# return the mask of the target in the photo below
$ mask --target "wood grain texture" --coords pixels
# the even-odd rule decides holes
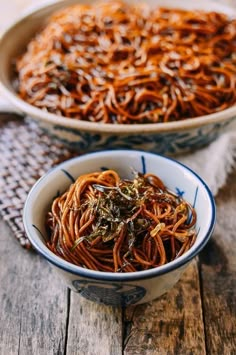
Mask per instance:
[[[42,258],[34,253],[29,253],[21,248],[12,236],[9,229],[1,219],[0,224],[0,251],[1,249],[0,267],[0,355],[51,355],[64,354],[66,328],[67,306],[67,291],[50,267]]]
[[[194,260],[188,268],[181,279],[171,291],[151,303],[128,309],[126,312],[126,326],[125,355],[141,355],[145,354],[150,355],[177,354],[197,354],[205,355],[205,349],[204,327],[203,323],[200,290],[198,279],[198,273],[197,260]]]
[[[231,175],[226,187],[221,190],[217,198],[217,222],[214,234],[211,240],[203,251],[200,256],[201,266],[201,274],[203,295],[203,304],[205,327],[207,353],[214,355],[223,354],[227,355],[236,354],[236,171]]]
[[[74,292],[71,292],[71,297],[70,312],[68,332],[67,350],[66,354],[71,355],[122,355],[122,314],[121,309],[96,304],[83,298]]]

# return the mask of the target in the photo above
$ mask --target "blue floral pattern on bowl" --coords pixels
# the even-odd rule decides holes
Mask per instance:
[[[109,284],[97,281],[92,281],[82,280],[74,280],[72,283],[73,286],[80,295],[89,300],[102,304],[114,306],[126,306],[134,304],[141,300],[145,296],[146,292],[145,288],[135,285],[124,284],[120,285],[112,283],[113,284]]]
[[[42,129],[53,137],[59,139],[63,144],[76,151],[80,152],[99,151],[105,149],[136,149],[169,155],[174,155],[189,151],[198,149],[207,145],[213,141],[223,132],[233,119],[233,118],[223,122],[212,124],[197,128],[175,132],[150,133],[134,134],[112,134],[83,131],[59,125],[46,125],[42,121],[40,124]]]

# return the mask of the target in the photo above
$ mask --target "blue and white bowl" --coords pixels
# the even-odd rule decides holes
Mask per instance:
[[[212,233],[215,222],[215,204],[210,190],[201,178],[185,166],[175,161],[165,157],[141,151],[127,150],[119,150],[92,153],[66,161],[51,170],[36,183],[29,193],[24,209],[23,221],[27,234],[33,246],[41,255],[47,259],[60,274],[70,288],[89,300],[108,305],[133,305],[151,301],[169,290],[178,280],[190,262],[202,249],[206,244]],[[64,192],[79,175],[86,173],[103,170],[107,168],[116,170],[124,178],[131,178],[131,168],[143,173],[148,172],[158,175],[169,189],[180,195],[195,207],[197,214],[197,239],[191,249],[177,259],[154,269],[136,272],[120,273],[103,272],[90,270],[74,265],[60,258],[50,251],[45,244],[44,238],[46,234],[45,225],[45,217],[55,196]]]
[[[50,135],[53,144],[54,138],[59,139],[63,144],[76,151],[80,152],[96,151],[106,149],[139,149],[167,155],[174,155],[201,148],[214,140],[227,129],[236,116],[236,105],[219,112],[199,117],[173,122],[141,124],[110,124],[82,121],[53,114],[35,107],[19,98],[12,83],[13,69],[10,63],[25,47],[29,41],[42,26],[51,14],[61,8],[74,3],[92,3],[97,0],[50,0],[51,4],[29,11],[20,19],[6,30],[0,41],[0,90],[11,105],[7,108],[0,105],[0,110],[16,110],[21,112],[37,122],[46,134]],[[236,9],[210,0],[191,1],[187,0],[142,0],[152,6],[160,6],[193,10],[200,9],[206,11],[215,11],[224,13],[232,18],[236,18]],[[124,0],[131,4],[137,0]]]

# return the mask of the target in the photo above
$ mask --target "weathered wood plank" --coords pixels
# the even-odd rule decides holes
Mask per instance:
[[[210,242],[201,254],[200,258],[202,274],[203,302],[205,325],[207,353],[212,355],[225,354],[227,355],[236,354],[236,170],[231,176],[226,187],[222,190],[217,198],[217,223],[214,234]]]
[[[67,290],[51,269],[51,267],[39,256],[21,248],[19,244],[15,239],[6,224],[1,219],[0,224],[0,248],[1,252],[0,265],[0,355],[13,355],[17,354],[22,355],[63,354],[65,342],[66,334],[67,302]]]
[[[205,349],[204,326],[203,324],[200,291],[198,276],[197,260],[194,260],[191,264],[175,287],[163,296],[151,303],[127,309],[126,314],[126,326],[125,355],[141,355],[146,354],[150,355],[167,354],[180,355],[194,354],[205,355]]]
[[[122,313],[121,309],[100,305],[85,299],[73,292],[71,292],[71,299],[69,323],[68,331],[67,352],[68,355],[122,355]]]

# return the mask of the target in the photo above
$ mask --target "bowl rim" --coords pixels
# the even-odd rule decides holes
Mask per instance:
[[[190,168],[176,160],[162,155],[138,150],[120,149],[122,150],[106,150],[98,152],[88,153],[81,156],[75,157],[65,161],[52,168],[46,173],[34,184],[29,193],[25,202],[23,212],[23,224],[27,235],[32,245],[40,255],[44,257],[50,263],[66,272],[82,277],[95,280],[117,282],[130,281],[134,281],[153,278],[166,274],[179,268],[190,262],[204,247],[207,243],[214,229],[216,221],[216,207],[214,198],[210,189],[202,178]],[[118,273],[97,271],[84,268],[73,264],[61,258],[49,250],[37,234],[40,232],[29,220],[28,213],[34,192],[40,185],[44,185],[44,181],[53,171],[62,169],[68,164],[80,161],[85,161],[89,158],[95,156],[101,157],[107,154],[115,155],[131,153],[136,154],[141,154],[145,156],[158,157],[161,159],[166,160],[181,167],[185,171],[186,171],[195,177],[202,186],[206,193],[209,199],[209,204],[211,211],[210,221],[208,229],[205,235],[197,246],[193,245],[186,254],[166,264],[152,269],[136,272]]]
[[[12,87],[8,89],[8,85],[2,80],[1,65],[0,63],[0,89],[5,97],[17,108],[33,118],[39,119],[43,122],[61,127],[65,127],[68,129],[74,129],[91,132],[98,132],[108,134],[129,134],[131,135],[139,133],[157,133],[183,131],[197,128],[226,121],[228,119],[236,117],[236,104],[224,110],[212,113],[207,115],[184,119],[179,121],[154,123],[128,124],[117,124],[98,122],[83,121],[47,112],[28,103],[19,97]],[[4,45],[14,34],[14,30],[16,31],[17,26],[23,26],[25,21],[45,10],[58,6],[65,7],[67,3],[62,0],[49,0],[49,2],[29,8],[28,11],[24,11],[21,17],[14,22],[6,29],[1,37],[0,44],[0,60],[4,55]],[[213,4],[222,9],[226,9],[236,17],[236,9],[230,5],[220,4],[211,0],[206,1],[209,5]],[[178,5],[178,0],[170,0],[170,4],[172,2]],[[199,8],[206,2],[202,0],[200,3]],[[68,0],[68,4],[75,1],[73,0]],[[185,6],[181,5],[180,8]]]

